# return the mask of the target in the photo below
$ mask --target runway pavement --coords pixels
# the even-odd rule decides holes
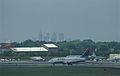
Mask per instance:
[[[6,61],[4,62],[0,61],[0,67],[6,67],[4,66],[10,67],[10,66],[14,67],[12,66],[18,67],[16,66],[21,67],[19,66],[23,67],[21,66],[25,67],[23,66],[34,67],[41,67],[45,66],[43,67],[48,66],[77,66],[90,67],[103,67],[116,68],[120,68],[120,63],[112,62],[83,62],[76,64],[71,65],[63,64],[58,64],[52,65],[54,64],[49,63],[46,61],[39,61],[41,62],[33,61]]]

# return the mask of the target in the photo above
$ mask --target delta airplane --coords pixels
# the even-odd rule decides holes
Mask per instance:
[[[88,59],[94,58],[96,58],[91,55],[90,54],[90,48],[89,50],[88,47],[82,55],[70,55],[65,57],[61,57],[53,58],[47,62],[54,64],[66,64],[71,65],[75,63],[84,62]]]

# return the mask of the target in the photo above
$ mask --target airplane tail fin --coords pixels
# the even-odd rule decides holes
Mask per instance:
[[[90,50],[91,49],[87,48],[84,53],[83,53],[81,57],[86,57],[90,55]]]

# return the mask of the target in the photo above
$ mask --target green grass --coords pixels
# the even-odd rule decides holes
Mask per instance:
[[[106,68],[94,68],[88,67],[72,66],[44,66],[34,67],[30,67],[24,66],[26,67],[21,66],[23,67],[0,67],[0,76],[119,76],[120,74],[120,69]]]

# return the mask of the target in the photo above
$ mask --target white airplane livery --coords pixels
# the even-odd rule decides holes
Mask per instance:
[[[61,57],[53,58],[47,62],[54,64],[66,64],[71,65],[75,63],[84,62],[85,62],[90,55],[90,49],[87,48],[83,54],[81,55],[70,55],[65,57]]]

